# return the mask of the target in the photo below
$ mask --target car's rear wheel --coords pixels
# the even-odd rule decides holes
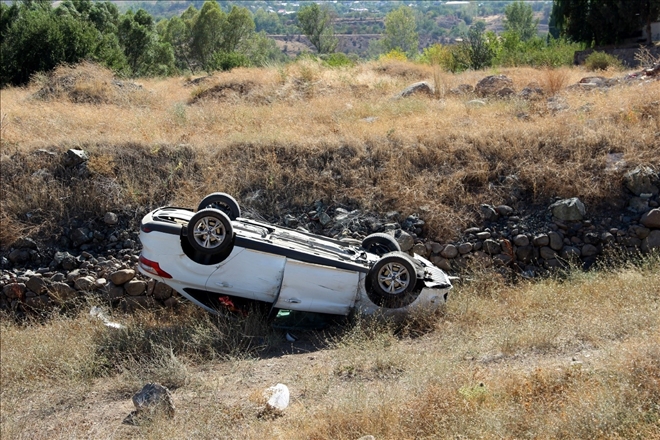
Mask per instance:
[[[379,256],[383,256],[385,254],[390,252],[401,251],[400,245],[399,244],[394,237],[384,233],[374,233],[363,239],[361,246],[368,252],[373,253]]]
[[[231,196],[225,193],[218,192],[207,195],[199,204],[197,210],[198,211],[209,208],[217,209],[223,212],[228,216],[230,220],[236,220],[241,214],[240,208],[236,200]]]
[[[392,252],[385,255],[373,265],[369,273],[367,286],[369,298],[378,306],[388,308],[398,308],[407,306],[416,300],[419,295],[419,289],[416,289],[417,283],[417,269],[415,264],[410,257],[401,252]]]
[[[217,209],[207,208],[199,211],[193,215],[188,225],[187,232],[188,241],[195,250],[203,254],[210,255],[216,254],[226,249],[231,243],[233,239],[233,228],[229,217],[223,212]]]

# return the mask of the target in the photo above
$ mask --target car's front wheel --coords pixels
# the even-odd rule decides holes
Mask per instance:
[[[416,287],[418,282],[416,266],[409,256],[401,252],[392,252],[385,255],[373,265],[368,275],[368,282],[367,286],[369,298],[378,306],[388,308],[398,308],[407,306],[416,300],[419,295],[419,291]]]
[[[217,209],[210,208],[199,211],[193,215],[188,225],[187,232],[188,241],[195,250],[203,254],[209,255],[216,254],[226,249],[231,243],[233,239],[233,228],[229,217],[223,212]]]

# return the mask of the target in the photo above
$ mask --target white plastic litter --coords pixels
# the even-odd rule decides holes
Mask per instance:
[[[109,319],[101,307],[93,306],[90,310],[90,316],[95,317],[103,322],[105,326],[112,328],[121,329],[125,328],[125,326],[119,323],[111,321]]]
[[[275,386],[270,387],[264,391],[264,397],[268,399],[266,404],[267,408],[282,411],[287,408],[289,404],[289,400],[290,396],[288,387],[286,385],[277,383]]]

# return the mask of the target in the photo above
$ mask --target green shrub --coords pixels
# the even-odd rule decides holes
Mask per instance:
[[[585,67],[590,71],[614,69],[621,69],[622,65],[621,61],[616,57],[612,55],[602,52],[595,51],[586,58],[585,63]]]
[[[332,67],[342,67],[346,66],[350,67],[355,65],[358,61],[353,57],[351,57],[343,53],[333,53],[329,54],[324,54],[319,57],[329,66]]]
[[[210,69],[215,70],[228,71],[238,67],[250,67],[250,62],[248,58],[245,54],[234,52],[227,52],[219,51],[214,54],[210,63]]]

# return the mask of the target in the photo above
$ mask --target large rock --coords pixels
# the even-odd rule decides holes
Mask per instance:
[[[660,230],[652,230],[649,236],[644,239],[641,246],[641,250],[644,252],[648,252],[652,250],[660,249]]]
[[[576,197],[573,198],[560,200],[552,204],[549,208],[552,212],[553,216],[562,221],[579,221],[583,219],[586,212],[584,204]]]
[[[112,212],[106,212],[103,219],[104,223],[111,226],[116,225],[119,221],[118,215],[116,213]]]
[[[488,76],[479,81],[476,86],[475,89],[476,94],[482,97],[497,96],[499,92],[505,89],[511,89],[511,92],[513,92],[513,81],[504,75],[491,75],[493,76]]]
[[[434,94],[433,88],[429,83],[425,82],[419,82],[409,86],[396,96],[400,98],[420,94],[430,96]]]
[[[116,285],[121,285],[131,280],[135,277],[135,271],[131,269],[121,269],[110,274],[110,280]]]
[[[660,229],[660,208],[656,208],[644,214],[641,218],[640,221],[645,227],[653,229]]]
[[[95,287],[95,278],[91,276],[83,276],[81,277],[76,279],[74,283],[74,285],[77,290],[84,291],[90,291],[94,289]]]
[[[24,296],[27,289],[25,283],[12,283],[4,286],[3,289],[3,293],[7,298],[12,299],[22,299]]]
[[[406,252],[414,247],[414,240],[412,236],[408,233],[404,231],[401,231],[400,235],[396,238],[397,242],[398,242],[400,247],[403,252]]]
[[[627,173],[624,177],[625,186],[633,193],[638,196],[645,193],[648,194],[658,195],[660,189],[654,183],[658,176],[652,169],[648,167],[640,166]]]
[[[53,282],[49,287],[49,295],[56,301],[60,303],[65,302],[74,298],[78,296],[77,292],[71,287],[67,284],[62,282]]]
[[[29,280],[28,280],[26,284],[27,288],[38,295],[42,293],[46,292],[47,288],[46,282],[42,277],[38,276],[31,276]]]

